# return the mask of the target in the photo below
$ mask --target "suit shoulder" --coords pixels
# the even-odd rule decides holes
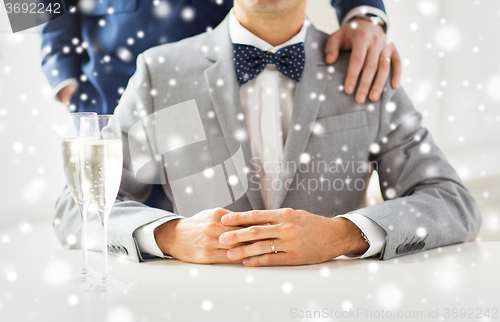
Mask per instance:
[[[317,29],[313,26],[311,26],[310,32],[314,34],[313,37],[314,41],[311,45],[318,48],[322,61],[326,60],[325,59],[325,51],[327,42],[330,36],[324,32]],[[349,51],[341,51],[336,61],[333,65],[338,73],[347,74],[347,70],[350,58],[351,52]]]
[[[148,49],[142,54],[145,56],[146,60],[150,59],[154,60],[161,59],[160,57],[163,57],[163,59],[173,62],[178,59],[187,60],[199,58],[204,57],[203,48],[208,41],[208,31],[198,35],[183,39],[179,41],[156,46]]]
[[[339,74],[347,75],[347,71],[351,55],[351,51],[341,51],[336,61],[333,65],[335,68],[336,72],[341,73]]]

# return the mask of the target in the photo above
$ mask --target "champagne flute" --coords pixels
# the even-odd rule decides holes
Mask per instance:
[[[86,224],[87,212],[90,200],[90,186],[85,177],[84,171],[83,148],[83,142],[87,140],[94,140],[99,138],[98,118],[96,113],[84,112],[86,113],[71,113],[70,116],[75,126],[76,132],[67,135],[62,141],[62,149],[63,163],[67,186],[79,210],[81,218],[81,243],[83,254],[83,265],[79,271],[68,276],[66,280],[77,282],[86,282],[95,275],[93,271],[89,266],[88,259]]]
[[[117,117],[113,115],[98,115],[99,129],[99,140],[89,140],[84,143],[85,171],[90,183],[90,198],[93,204],[97,206],[102,225],[102,237],[103,249],[104,269],[101,280],[86,290],[99,291],[124,291],[131,285],[114,279],[109,275],[107,228],[111,209],[116,199],[119,189],[121,181],[123,162],[123,148],[121,138],[121,129]]]

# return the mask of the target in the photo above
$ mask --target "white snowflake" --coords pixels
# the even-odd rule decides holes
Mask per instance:
[[[7,281],[12,283],[18,280],[18,275],[16,271],[12,268],[6,268],[5,271],[5,276],[7,280]]]
[[[153,9],[153,13],[155,17],[161,19],[167,17],[171,12],[171,6],[169,2],[165,1],[160,1],[156,0],[153,2],[154,6]]]
[[[425,227],[418,227],[416,231],[416,235],[419,237],[423,237],[422,238],[426,236],[427,235],[427,231]]]
[[[394,199],[396,196],[396,190],[392,188],[388,188],[385,193],[385,196],[389,199]]]
[[[377,293],[376,298],[379,305],[384,309],[389,310],[393,310],[399,307],[402,302],[403,298],[403,293],[400,288],[395,285],[389,284],[383,286]]]
[[[321,268],[319,272],[322,277],[328,277],[330,275],[331,271],[329,267],[324,266],[324,267]]]
[[[487,94],[489,98],[497,102],[500,102],[500,75],[496,75],[489,78],[489,79],[486,84],[486,94]]]
[[[24,149],[24,145],[20,142],[15,142],[12,147],[13,151],[16,153],[22,153]]]
[[[310,162],[311,161],[311,157],[309,153],[302,153],[300,156],[300,162],[305,164]]]
[[[352,310],[353,306],[352,302],[348,301],[344,301],[341,306],[344,311],[348,311]]]
[[[391,113],[395,111],[397,107],[395,103],[393,102],[388,102],[385,107],[385,108],[387,112]]]
[[[181,18],[186,21],[190,21],[194,19],[195,15],[195,12],[193,8],[188,6],[184,8],[183,9],[181,12]]]
[[[239,182],[239,180],[237,176],[235,175],[230,175],[228,179],[229,184],[232,186],[234,186],[238,184]]]
[[[312,130],[312,132],[316,135],[322,135],[325,131],[324,126],[322,124],[318,123],[314,123]]]
[[[66,239],[66,243],[71,246],[72,245],[76,244],[77,240],[77,237],[75,235],[71,234],[72,235],[68,235]]]
[[[235,138],[239,141],[243,141],[247,138],[245,130],[241,129],[239,130],[237,130],[235,134]]]
[[[423,143],[421,144],[419,149],[421,153],[426,154],[430,152],[431,150],[431,148],[430,144],[427,143]]]
[[[205,311],[210,311],[213,307],[213,303],[209,300],[204,300],[202,303],[202,309]]]
[[[68,297],[68,304],[72,306],[74,306],[78,304],[79,300],[78,296],[77,296],[73,294]]]
[[[132,61],[133,57],[133,54],[127,48],[123,47],[119,47],[116,52],[118,57],[123,61],[125,62],[129,62]]]
[[[368,264],[368,268],[369,272],[374,273],[378,271],[379,267],[378,263],[374,262],[372,262]]]
[[[289,294],[287,293],[291,293],[293,290],[293,285],[289,282],[285,282],[282,287],[283,292]]]
[[[369,148],[371,153],[376,154],[380,152],[380,145],[376,143],[372,143]]]
[[[438,29],[435,34],[434,37],[435,44],[443,50],[445,51],[452,52],[458,48],[461,42],[461,36],[460,31],[455,26],[448,25]]]
[[[420,1],[417,6],[419,10],[422,14],[426,16],[430,16],[434,15],[438,13],[439,9],[438,3],[434,1]]]
[[[212,178],[214,176],[214,172],[213,168],[210,168],[203,171],[203,173],[204,177],[207,178]]]
[[[131,312],[128,308],[124,307],[117,307],[110,310],[107,315],[106,322],[133,322],[134,318]]]

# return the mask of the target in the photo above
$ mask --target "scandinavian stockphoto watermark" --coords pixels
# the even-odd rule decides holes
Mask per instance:
[[[371,172],[379,170],[377,163],[353,159],[344,161],[340,158],[325,157],[318,154],[313,156],[303,152],[297,160],[272,162],[244,155],[242,144],[247,135],[237,135],[233,137],[210,135],[212,129],[205,129],[201,115],[195,100],[191,100],[156,111],[148,116],[139,105],[136,115],[140,119],[128,129],[128,147],[133,173],[138,181],[148,184],[169,184],[179,215],[191,216],[205,209],[228,206],[240,198],[250,189],[258,191],[272,189],[276,191],[283,189],[301,191],[309,195],[317,191],[365,191]]]
[[[5,9],[8,16],[12,31],[14,33],[38,26],[54,19],[58,18],[67,13],[74,12],[79,1],[77,0],[4,0]],[[82,0],[82,2],[89,2],[89,0]]]
[[[346,310],[337,310],[325,307],[320,309],[310,310],[302,310],[295,308],[289,309],[289,317],[293,319],[351,319],[355,320],[360,319],[372,319],[389,320],[387,319],[403,320],[407,319],[412,320],[424,320],[433,319],[437,320],[452,319],[468,320],[485,319],[483,320],[497,319],[500,317],[498,308],[478,307],[451,307],[443,308],[431,307],[425,310],[400,310],[396,311],[380,309],[373,310],[366,308],[350,308]]]
[[[302,155],[299,161],[291,160],[284,162],[266,162],[257,157],[250,158],[251,169],[249,175],[250,182],[255,183],[249,188],[257,190],[266,189],[280,190],[281,189],[301,191],[309,195],[316,191],[365,191],[370,178],[371,171],[378,171],[378,162],[374,161],[365,162],[360,160],[354,161],[353,160],[343,161],[338,158],[335,160],[312,160],[311,156],[304,157]],[[263,172],[270,173],[274,172],[279,174],[283,172],[293,172],[294,176],[284,179],[279,176],[272,178],[261,179]]]

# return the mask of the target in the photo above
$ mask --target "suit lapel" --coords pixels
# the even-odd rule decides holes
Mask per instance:
[[[228,17],[215,29],[210,34],[206,57],[215,63],[204,71],[205,80],[209,90],[210,95],[224,138],[235,138],[240,141],[245,160],[245,164],[249,169],[250,174],[255,173],[252,162],[250,162],[252,155],[247,132],[244,120],[238,120],[238,115],[243,113],[240,100],[239,85],[234,68],[232,43],[229,36],[228,25]],[[247,177],[248,185],[246,195],[253,209],[264,209],[263,203],[259,188],[258,182]],[[243,181],[246,178],[239,178]]]
[[[273,203],[273,209],[277,209],[281,207],[289,189],[292,185],[297,169],[300,164],[300,158],[306,147],[311,133],[313,124],[316,119],[321,102],[324,98],[323,94],[325,90],[329,78],[326,66],[324,62],[323,50],[325,39],[324,35],[311,25],[308,28],[305,44],[305,49],[306,61],[303,74],[300,81],[296,87],[290,127],[284,147],[283,164],[279,179],[281,183],[281,188],[276,191]]]

